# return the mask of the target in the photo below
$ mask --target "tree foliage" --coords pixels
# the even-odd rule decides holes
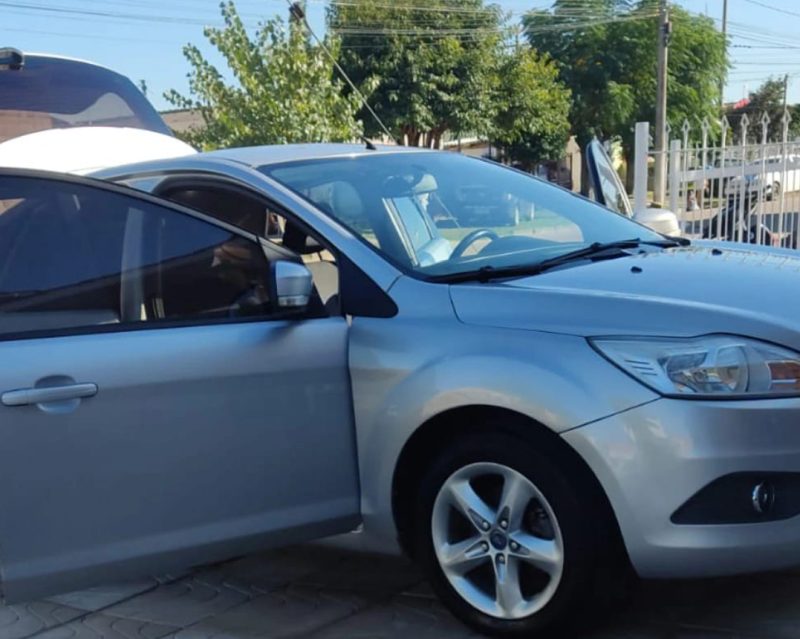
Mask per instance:
[[[329,30],[341,40],[340,64],[357,85],[373,88],[370,104],[392,133],[412,145],[436,144],[447,130],[456,133],[489,132],[496,109],[494,102],[498,81],[497,71],[501,49],[503,16],[497,7],[484,5],[482,0],[429,0],[422,9],[419,0],[355,0],[347,3],[333,3],[328,12]],[[381,133],[379,125],[362,113],[367,132],[372,135]]]
[[[364,132],[357,114],[362,104],[358,96],[345,93],[341,82],[336,79],[333,63],[321,47],[312,45],[301,23],[293,21],[287,26],[278,17],[262,23],[251,39],[232,2],[224,2],[220,5],[225,27],[204,29],[205,36],[223,57],[235,82],[228,83],[222,73],[204,57],[195,45],[184,46],[184,54],[190,65],[188,97],[173,90],[164,95],[175,107],[199,110],[203,117],[206,127],[191,131],[185,136],[188,142],[202,149],[223,147],[302,142],[346,141],[356,139]],[[334,39],[326,43],[335,54],[339,45]]]
[[[522,49],[506,56],[500,67],[501,86],[497,100],[498,106],[493,132],[493,140],[504,149],[510,159],[529,169],[542,160],[557,159],[562,156],[570,131],[569,119],[570,93],[558,80],[558,70],[553,62],[541,56],[531,49]]]
[[[735,141],[740,139],[742,116],[746,114],[749,121],[748,130],[748,140],[761,142],[762,136],[761,118],[765,112],[769,118],[767,137],[768,141],[781,141],[783,129],[782,119],[784,114],[784,91],[785,85],[783,79],[769,78],[757,89],[749,94],[749,99],[746,105],[736,108],[729,109],[726,114],[733,132]],[[800,132],[800,105],[787,105],[790,118],[788,139],[793,140]]]
[[[620,137],[629,144],[634,121],[655,121],[658,24],[657,17],[657,0],[642,0],[635,3],[622,0],[556,0],[551,11],[532,11],[524,16],[523,23],[531,46],[550,55],[558,64],[561,78],[572,91],[571,122],[580,144],[585,144],[595,135],[603,138]],[[692,14],[673,3],[670,10],[672,33],[669,45],[668,86],[668,120],[673,127],[680,127],[685,117],[696,123],[704,117],[713,118],[719,114],[719,86],[727,71],[724,38],[710,18]]]

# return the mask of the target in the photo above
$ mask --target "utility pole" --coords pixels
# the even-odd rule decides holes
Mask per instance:
[[[728,4],[728,0],[723,0],[723,8],[721,28],[722,28],[722,34],[725,46],[725,59],[727,63],[727,50],[728,46],[727,41],[727,24]],[[724,112],[724,97],[725,79],[724,76],[720,81],[720,108],[721,112]]]
[[[654,199],[657,204],[663,206],[665,201],[666,181],[666,149],[667,143],[666,136],[667,90],[668,66],[668,48],[669,36],[671,31],[668,10],[668,0],[659,0],[658,62],[657,79],[655,139],[656,153],[655,162]]]
[[[785,114],[787,107],[788,81],[789,77],[788,73],[784,75],[783,98],[783,110]]]
[[[294,24],[298,24],[302,23],[306,16],[304,2],[299,1],[290,3],[289,14],[290,23]]]

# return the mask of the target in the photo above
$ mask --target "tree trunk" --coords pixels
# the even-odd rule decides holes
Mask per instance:
[[[412,126],[407,125],[403,127],[405,142],[407,146],[415,147],[419,147],[421,142],[422,134],[419,130]]]

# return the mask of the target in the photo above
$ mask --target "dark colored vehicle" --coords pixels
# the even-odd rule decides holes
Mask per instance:
[[[148,100],[128,78],[111,70],[88,62],[47,55],[25,54],[15,49],[0,49],[0,142],[23,135],[45,130],[59,128],[104,126],[138,128],[172,136],[171,131]]]
[[[792,231],[798,228],[798,213],[782,215],[773,213],[764,213],[759,217],[757,213],[758,200],[755,193],[747,192],[742,196],[738,194],[729,195],[721,210],[712,218],[695,222],[691,231],[695,233],[701,233],[703,238],[712,239],[719,238],[730,242],[740,241],[752,244],[764,244],[772,246],[797,249],[796,234]]]

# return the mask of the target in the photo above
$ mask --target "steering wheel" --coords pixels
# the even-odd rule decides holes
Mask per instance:
[[[488,238],[493,241],[499,239],[499,235],[492,230],[487,228],[480,229],[477,229],[471,232],[464,237],[462,239],[453,250],[450,257],[452,259],[457,259],[461,257],[472,244],[481,239]]]

